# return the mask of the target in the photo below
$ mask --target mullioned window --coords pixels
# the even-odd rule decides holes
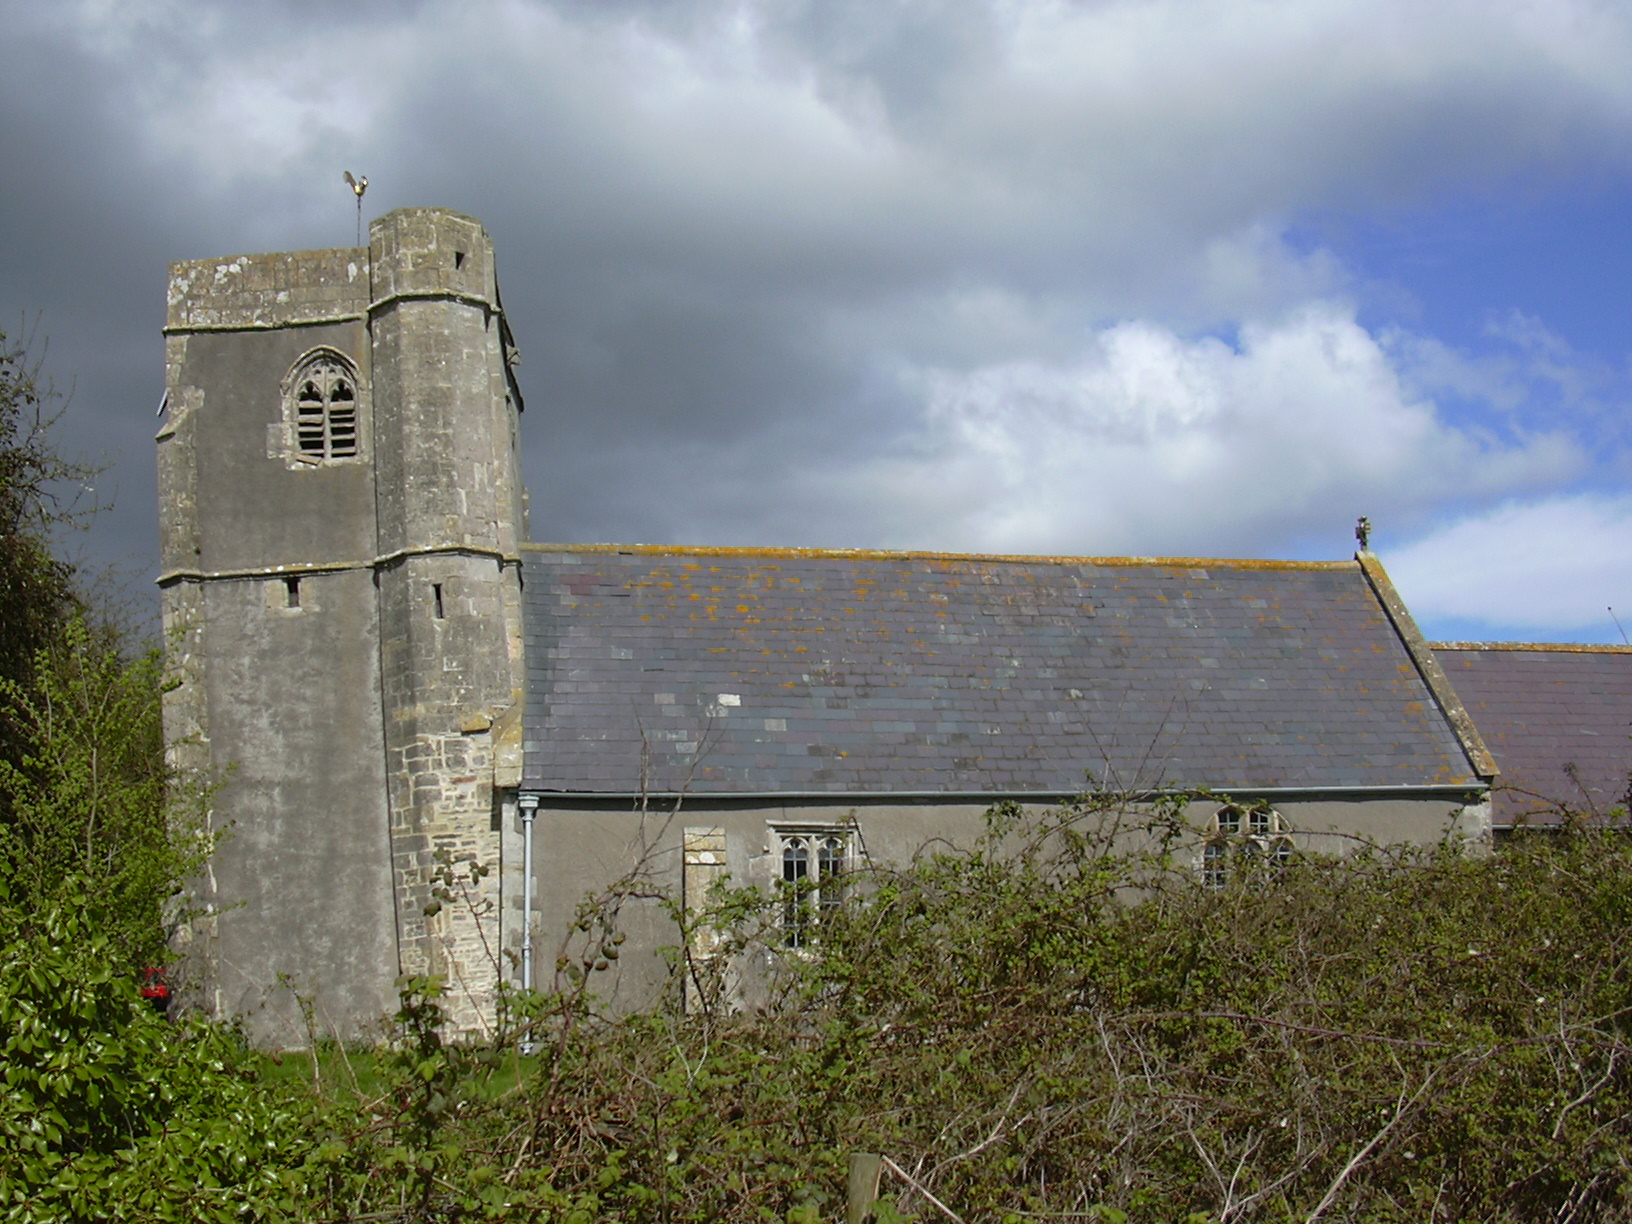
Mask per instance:
[[[1267,806],[1245,807],[1230,805],[1217,810],[1211,822],[1203,848],[1202,880],[1209,887],[1222,890],[1236,876],[1282,871],[1291,862],[1294,850],[1286,825],[1278,812]]]
[[[333,349],[321,348],[308,353],[293,366],[283,385],[283,450],[290,459],[301,464],[318,464],[358,457],[360,433],[359,382],[355,367],[347,358]]]

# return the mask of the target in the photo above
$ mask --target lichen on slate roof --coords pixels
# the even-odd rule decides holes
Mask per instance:
[[[523,554],[528,672],[524,786],[529,790],[613,794],[1064,794],[1094,780],[1118,787],[1392,787],[1478,785],[1466,756],[1357,564],[981,557],[928,554],[532,545]]]

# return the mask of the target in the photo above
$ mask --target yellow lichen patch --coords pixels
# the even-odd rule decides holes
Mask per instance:
[[[937,566],[977,566],[983,563],[1144,568],[1164,568],[1176,571],[1216,568],[1239,570],[1354,570],[1355,560],[1313,561],[1121,556],[1055,556],[1020,554],[965,554],[927,551],[842,549],[725,547],[689,547],[650,545],[528,543],[521,546],[524,550],[543,553],[614,554],[671,558],[702,557],[775,559],[784,560],[817,559],[871,561],[928,562]],[[709,569],[716,572],[723,568],[715,565]]]

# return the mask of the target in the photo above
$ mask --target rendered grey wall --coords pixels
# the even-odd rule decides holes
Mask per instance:
[[[717,829],[723,832],[723,874],[734,884],[773,889],[782,876],[778,829],[854,823],[856,846],[875,864],[906,864],[922,853],[968,850],[986,829],[986,802],[870,800],[863,798],[825,802],[785,802],[688,798],[678,805],[653,801],[644,812],[626,800],[571,799],[545,795],[536,813],[534,829],[535,986],[549,987],[561,956],[580,964],[587,937],[574,926],[584,905],[619,896],[616,881],[629,883],[614,925],[627,937],[615,965],[592,974],[592,987],[613,1008],[645,1007],[659,995],[670,973],[662,949],[678,946],[680,932],[657,897],[682,898],[684,841],[688,830]],[[1277,799],[1274,804],[1297,848],[1308,853],[1345,854],[1362,844],[1432,844],[1452,836],[1477,849],[1488,844],[1488,808],[1479,797],[1470,805],[1447,795]],[[1219,805],[1209,801],[1190,804],[1184,818],[1195,830],[1203,830]],[[1181,854],[1199,873],[1203,839],[1198,833],[1187,840]]]
[[[166,726],[183,762],[219,780],[213,819],[222,841],[198,893],[214,917],[198,925],[181,968],[189,996],[218,1014],[242,1016],[256,1039],[272,1045],[303,1044],[309,1037],[296,994],[311,1001],[320,1035],[354,1033],[392,1005],[397,962],[387,846],[376,602],[372,576],[375,489],[368,451],[367,251],[341,250],[194,262],[173,268],[167,341],[169,409],[159,442],[164,608],[177,688],[167,695]],[[282,389],[293,364],[319,346],[348,358],[358,372],[362,452],[354,459],[319,466],[292,459]]]
[[[293,991],[313,1001],[320,1036],[355,1034],[394,1007],[397,960],[386,823],[373,586],[366,570],[304,578],[300,609],[284,609],[282,580],[211,583],[204,590],[202,650],[215,662],[207,679],[210,736],[227,775],[216,804],[226,839],[211,864],[219,915],[214,1011],[244,1017],[257,1037],[271,1045],[304,1045],[307,1037]]]
[[[292,464],[269,456],[269,430],[277,429],[281,414],[280,384],[295,360],[319,346],[333,347],[359,365],[365,390],[369,358],[368,337],[360,321],[342,324],[250,333],[207,333],[186,338],[185,376],[192,385],[209,389],[204,413],[198,418],[198,445],[204,449],[197,476],[197,514],[206,528],[193,563],[207,571],[284,565],[298,567],[323,562],[359,563],[373,557],[375,487],[366,451],[356,459],[325,465]]]

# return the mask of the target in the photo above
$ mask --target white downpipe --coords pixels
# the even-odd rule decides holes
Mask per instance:
[[[540,796],[529,794],[521,794],[519,800],[523,829],[523,935],[521,949],[521,973],[523,990],[529,992],[533,990],[533,827]],[[521,1042],[521,1053],[530,1055],[535,1047],[529,1036]]]
[[[531,991],[533,987],[532,941],[533,915],[532,891],[533,887],[533,826],[539,799],[538,795],[522,794],[519,801],[523,828],[523,934],[521,950],[521,983],[524,990]]]

